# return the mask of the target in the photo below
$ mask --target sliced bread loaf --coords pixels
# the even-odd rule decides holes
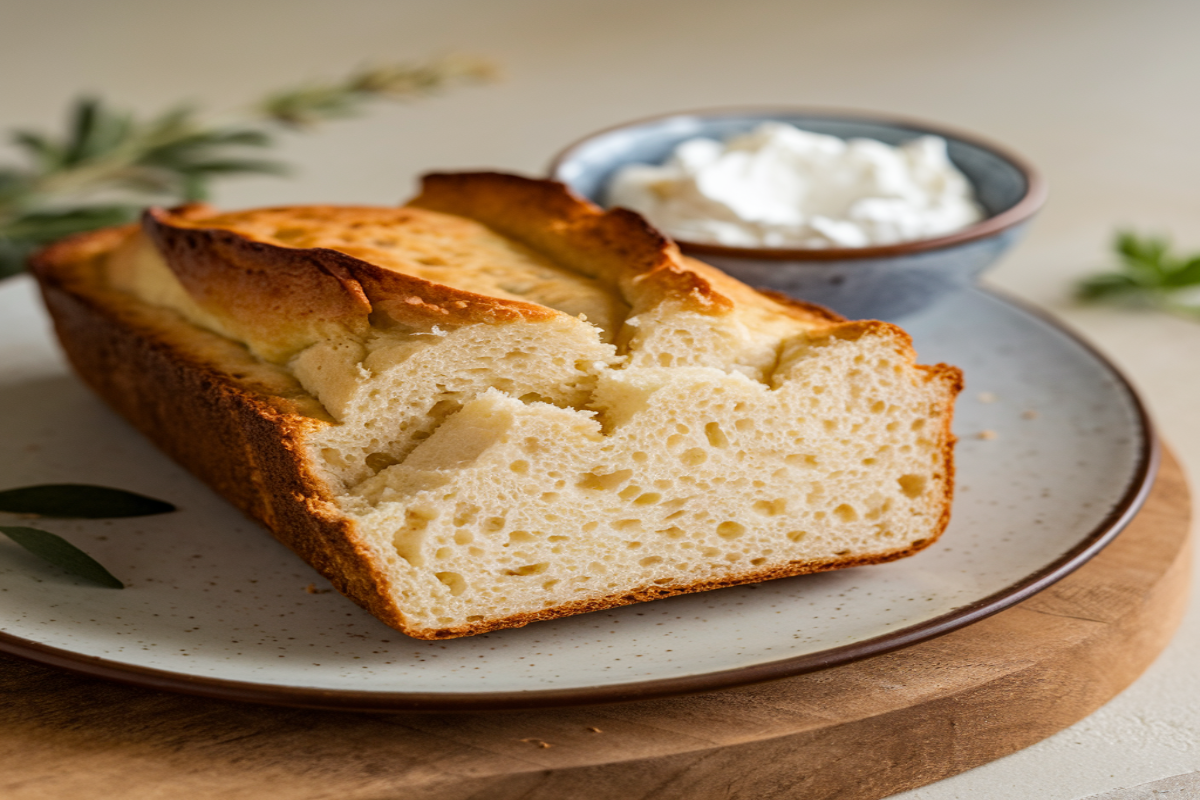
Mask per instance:
[[[395,628],[420,639],[460,636],[669,595],[900,558],[931,544],[947,525],[953,483],[951,417],[961,373],[949,365],[917,366],[908,335],[886,322],[843,320],[817,307],[754,291],[709,267],[680,256],[675,247],[632,212],[599,210],[552,183],[490,173],[428,176],[419,196],[404,208],[292,207],[223,214],[202,206],[148,212],[141,227],[93,233],[52,246],[34,264],[65,349],[82,376],[164,449],[265,525],[348,595]]]

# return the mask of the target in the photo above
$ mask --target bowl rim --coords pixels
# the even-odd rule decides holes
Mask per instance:
[[[786,106],[765,105],[761,106],[728,106],[671,112],[644,117],[610,126],[577,139],[556,154],[548,166],[549,178],[561,181],[559,174],[563,165],[586,145],[598,138],[620,130],[679,117],[715,117],[801,115],[883,124],[956,140],[990,152],[1013,165],[1025,177],[1026,192],[1011,208],[947,235],[901,243],[857,248],[794,248],[742,247],[699,242],[671,237],[688,255],[704,255],[753,260],[800,261],[851,261],[914,255],[959,245],[987,238],[1027,221],[1042,207],[1048,194],[1047,182],[1038,170],[1022,156],[981,136],[937,123],[928,123],[909,116],[832,107]]]

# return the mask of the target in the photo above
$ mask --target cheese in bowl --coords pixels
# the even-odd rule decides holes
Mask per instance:
[[[969,181],[948,159],[944,138],[927,134],[894,146],[869,138],[846,139],[804,131],[782,122],[764,122],[750,132],[722,141],[699,137],[680,143],[662,165],[629,164],[619,168],[608,186],[608,202],[636,210],[669,235],[695,242],[742,247],[813,248],[877,246],[933,238],[960,230],[984,218]]]

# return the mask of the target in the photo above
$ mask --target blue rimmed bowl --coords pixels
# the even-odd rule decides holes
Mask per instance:
[[[811,110],[792,108],[752,108],[677,113],[628,123],[591,135],[563,150],[551,164],[550,175],[600,205],[607,205],[606,188],[617,169],[632,163],[662,164],[683,141],[701,136],[722,141],[749,131],[766,121],[784,122],[812,132],[845,138],[871,138],[893,146],[923,135],[936,135],[946,139],[949,158],[968,178],[986,217],[973,225],[944,236],[892,245],[855,248],[801,249],[734,247],[676,239],[682,251],[720,268],[752,286],[772,289],[831,308],[850,318],[900,319],[950,297],[958,290],[969,285],[1022,235],[1047,196],[1045,181],[1023,158],[976,136],[909,119],[897,119],[860,112]]]

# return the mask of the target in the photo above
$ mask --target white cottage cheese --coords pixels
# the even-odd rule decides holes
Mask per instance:
[[[770,122],[724,143],[699,137],[682,143],[663,166],[631,165],[620,170],[609,185],[609,203],[634,209],[674,237],[690,241],[748,247],[805,248],[856,247],[890,244],[942,236],[970,225],[983,217],[968,181],[947,158],[945,139],[927,135],[894,147],[869,138],[849,140],[803,131],[784,123]]]

